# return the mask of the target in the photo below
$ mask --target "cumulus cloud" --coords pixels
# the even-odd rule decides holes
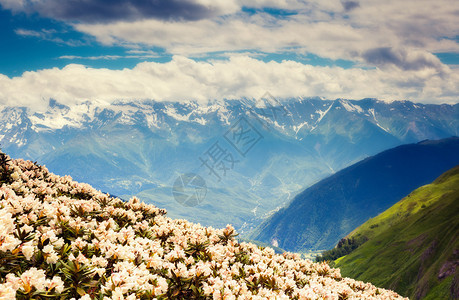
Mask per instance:
[[[384,71],[380,69],[344,69],[337,67],[324,67],[307,65],[292,61],[274,62],[264,62],[253,58],[237,56],[229,59],[210,62],[197,61],[176,55],[169,63],[144,62],[131,69],[115,70],[87,68],[81,65],[71,64],[62,69],[55,68],[33,72],[25,72],[22,76],[11,78],[0,76],[0,104],[13,106],[20,105],[29,107],[34,110],[44,109],[51,98],[67,105],[73,105],[86,100],[111,102],[122,100],[136,100],[147,99],[177,101],[188,100],[207,101],[211,99],[228,99],[246,97],[258,98],[268,90],[276,97],[321,96],[334,99],[340,97],[355,99],[370,97],[389,100],[402,99],[424,102],[457,102],[459,95],[457,88],[459,81],[458,70],[452,70],[441,79],[438,74],[429,70]]]
[[[223,51],[232,51],[255,50],[267,52],[273,52],[294,49],[298,52],[320,53],[320,56],[335,59],[343,58],[348,59],[354,59],[361,46],[369,44],[365,30],[355,29],[348,25],[336,23],[310,23],[303,17],[287,20],[274,20],[257,15],[243,19],[237,18],[229,18],[222,22],[218,20],[206,20],[182,22],[165,22],[157,20],[146,20],[134,22],[119,22],[111,24],[79,24],[74,26],[77,30],[96,37],[98,41],[106,45],[124,44],[152,46],[164,48],[172,54],[185,55],[195,55],[212,52]],[[369,41],[374,46],[378,46],[378,40]]]
[[[446,67],[437,57],[430,53],[423,51],[408,51],[405,49],[396,49],[388,47],[384,47],[380,48],[376,48],[368,50],[363,53],[363,58],[369,63],[382,67],[388,65],[397,67],[404,70],[420,70],[428,68],[436,69],[436,70],[441,73],[449,71]]]
[[[255,50],[271,52],[293,49],[298,52],[306,52],[332,59],[345,59],[365,63],[371,62],[367,57],[372,49],[385,48],[404,49],[407,53],[423,51],[432,53],[441,52],[459,52],[459,45],[454,39],[459,33],[456,13],[449,0],[429,1],[424,0],[388,1],[367,0],[363,5],[353,1],[330,0],[321,2],[312,1],[304,3],[298,14],[284,18],[277,18],[267,14],[259,13],[249,16],[241,13],[219,18],[188,21],[168,21],[151,19],[128,22],[122,21],[105,24],[76,24],[75,29],[95,37],[100,42],[107,45],[143,45],[163,48],[171,54],[186,55],[204,53],[215,51],[236,51]],[[268,5],[268,1],[251,1],[252,5]]]
[[[458,2],[447,0],[385,0],[369,0],[362,2],[355,0],[168,0],[149,1],[145,0],[87,0],[83,1],[33,0],[0,0],[2,7],[13,11],[36,12],[43,16],[66,21],[78,31],[93,37],[104,45],[122,45],[131,51],[127,56],[140,58],[154,57],[154,53],[140,52],[150,49],[162,48],[166,54],[177,55],[168,63],[140,63],[135,68],[121,70],[95,69],[73,64],[61,69],[51,69],[27,73],[15,78],[0,76],[0,103],[34,106],[41,103],[47,104],[49,97],[68,104],[87,100],[100,99],[106,101],[140,99],[173,100],[195,99],[200,100],[247,97],[258,97],[267,90],[279,97],[302,96],[315,96],[357,98],[371,97],[387,99],[405,99],[428,102],[458,102],[458,70],[443,64],[433,53],[442,52],[459,52]],[[323,58],[352,60],[358,67],[349,69],[313,66],[290,61],[268,63],[252,58],[262,53],[284,53],[288,51],[299,53],[311,53]],[[51,40],[56,37],[49,31],[19,29],[15,32],[20,35]],[[297,14],[280,17],[262,8],[294,9]],[[61,59],[118,59],[126,56],[67,56]],[[219,55],[231,57],[225,60],[200,62],[184,57],[215,57]],[[255,8],[256,13],[243,12],[243,7]]]
[[[34,11],[48,17],[69,21],[76,30],[91,36],[104,45],[121,45],[125,47],[161,47],[169,54],[190,56],[203,55],[210,52],[260,51],[265,52],[295,51],[299,53],[312,53],[324,58],[349,60],[373,66],[395,63],[398,56],[401,68],[418,68],[422,62],[412,63],[413,57],[420,56],[429,61],[425,66],[439,68],[425,53],[450,52],[459,52],[459,44],[456,39],[459,34],[458,18],[459,2],[447,0],[389,0],[385,1],[369,0],[361,3],[357,0],[188,0],[160,0],[156,1],[138,0],[71,0],[67,1],[49,0],[0,0],[2,7],[17,11]],[[281,9],[295,10],[295,15],[280,17],[259,10],[253,14],[241,12],[243,7],[262,8],[270,7]],[[392,61],[383,57],[392,56]]]

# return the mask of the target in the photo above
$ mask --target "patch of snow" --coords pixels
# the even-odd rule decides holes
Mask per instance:
[[[285,130],[285,125],[280,125],[277,121],[276,119],[273,123],[275,126],[281,128],[283,130]]]
[[[308,122],[304,122],[300,124],[301,125],[295,126],[294,124],[293,129],[297,135],[299,131],[299,130],[306,125],[308,125]]]
[[[164,113],[173,118],[179,121],[184,121],[188,122],[191,114],[193,113],[191,112],[186,115],[181,115],[178,113],[177,112],[175,108],[170,105],[168,106],[166,106],[165,110],[163,110]]]
[[[310,131],[312,132],[317,126],[323,118],[330,110],[334,104],[334,102],[332,102],[328,108],[325,111],[317,110],[314,112],[320,115],[320,116],[317,121],[316,120],[315,126],[312,127]]]
[[[155,127],[159,129],[160,128],[158,119],[157,114],[149,114],[145,116],[146,121],[149,128]]]
[[[99,101],[94,101],[90,102],[86,102],[69,107],[48,107],[47,112],[35,113],[29,116],[29,118],[35,131],[42,131],[60,129],[65,126],[74,127],[81,127],[85,123],[94,120],[96,111],[109,104]]]
[[[118,119],[118,123],[125,125],[135,125],[135,121],[131,116],[131,114],[128,114],[122,113],[120,118]]]
[[[219,120],[227,125],[231,125],[230,120],[229,122],[230,115],[231,117],[231,112],[228,110],[226,106],[219,106],[217,112],[217,114],[219,118]]]
[[[355,112],[362,113],[363,111],[363,110],[360,106],[353,104],[348,101],[344,100],[339,100],[340,104],[348,111],[351,112]]]
[[[376,118],[374,109],[373,108],[368,110],[370,112],[374,119],[376,125],[385,131],[389,133],[389,130],[385,128],[380,125]]]
[[[201,118],[197,118],[193,119],[193,121],[201,125],[205,126],[207,122],[206,119],[205,120],[202,116]]]

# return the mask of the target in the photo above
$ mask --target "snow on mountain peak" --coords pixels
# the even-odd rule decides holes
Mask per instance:
[[[339,100],[340,104],[349,112],[354,112],[363,113],[363,109],[359,106],[355,104],[350,103],[350,101],[346,100]]]
[[[66,126],[71,127],[81,127],[86,122],[93,120],[96,113],[108,104],[100,101],[95,101],[91,102],[87,101],[70,107],[68,106],[62,105],[53,100],[52,99],[46,111],[41,113],[39,112],[31,114],[29,118],[32,123],[32,129],[36,131],[42,131],[60,129]]]

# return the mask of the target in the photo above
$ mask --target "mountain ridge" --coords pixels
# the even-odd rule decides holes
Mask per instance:
[[[367,158],[324,179],[299,194],[285,207],[281,209],[258,227],[250,238],[273,244],[289,251],[299,251],[311,249],[328,249],[334,246],[339,240],[368,219],[387,209],[397,201],[419,186],[429,183],[442,173],[454,166],[459,164],[459,138],[455,137],[436,141],[425,141],[415,144],[402,145],[382,152],[374,156]]]
[[[407,142],[415,142],[428,138],[443,138],[456,134],[459,129],[459,105],[426,105],[403,102],[387,103],[372,99],[357,101],[340,99],[336,100],[325,100],[317,98],[301,99],[275,99],[267,93],[266,98],[232,100],[202,104],[190,101],[184,103],[145,101],[118,103],[88,102],[72,106],[63,106],[54,100],[49,103],[47,112],[36,113],[23,108],[3,108],[0,113],[0,144],[13,157],[23,157],[44,164],[57,174],[72,173],[77,180],[90,183],[99,189],[127,198],[136,195],[147,201],[157,203],[167,209],[171,215],[214,226],[224,226],[230,219],[242,233],[248,232],[274,211],[289,202],[295,194],[318,180],[366,157]],[[197,173],[207,182],[208,192],[202,205],[189,208],[178,204],[170,192],[177,177],[188,172]],[[237,162],[224,178],[218,182],[199,160],[216,141],[230,151]],[[244,156],[240,155],[225,139],[224,134],[242,118],[264,137]]]

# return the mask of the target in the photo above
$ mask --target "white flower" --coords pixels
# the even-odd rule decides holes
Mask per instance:
[[[44,291],[46,282],[45,271],[36,268],[32,268],[22,273],[19,279],[19,289],[23,290],[24,292],[29,293],[33,286],[36,290],[40,291]]]
[[[25,233],[29,233],[35,228],[32,226],[30,226],[26,224],[25,224],[21,227],[21,231],[24,231]]]
[[[80,252],[78,256],[77,256],[75,260],[79,263],[82,264],[87,264],[89,261],[89,259],[88,259]]]
[[[1,236],[0,239],[0,252],[12,251],[16,249],[21,243],[21,241],[13,236],[11,235],[7,235],[2,238]]]
[[[53,252],[54,250],[54,249],[53,245],[47,244],[49,245],[44,246],[42,252],[47,253],[47,254]]]
[[[49,264],[53,264],[57,263],[57,262],[59,259],[59,257],[56,252],[52,251],[54,252],[49,253],[46,259],[46,262]]]
[[[18,172],[16,171],[14,172],[10,175],[13,180],[16,181],[20,178],[20,176]]]
[[[154,290],[155,295],[159,295],[165,293],[168,289],[168,285],[166,279],[162,277],[158,277],[157,279],[156,277],[157,286]]]
[[[63,238],[58,238],[57,240],[53,242],[54,247],[58,249],[62,248],[62,247],[64,244],[65,243]]]
[[[6,283],[4,284],[0,284],[0,300],[15,300],[16,298],[16,291],[10,283]]]
[[[55,276],[51,279],[53,280],[48,280],[46,285],[47,285],[48,292],[54,289],[58,294],[62,293],[64,289],[64,283],[60,277],[59,276]]]

